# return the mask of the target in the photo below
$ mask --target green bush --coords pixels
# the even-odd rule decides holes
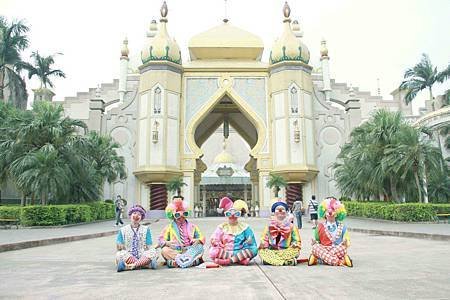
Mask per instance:
[[[0,206],[0,218],[3,219],[20,219],[20,213],[21,207],[19,206]]]
[[[92,210],[90,206],[86,205],[64,205],[64,209],[66,210],[66,224],[71,224],[75,223],[88,222],[94,220],[92,216]]]
[[[0,216],[5,213],[5,216],[11,217],[15,214],[20,220],[21,225],[26,226],[49,226],[89,222],[96,220],[113,219],[115,214],[113,204],[105,203],[99,201],[81,205],[51,205],[43,206],[11,207],[6,208],[0,207]]]
[[[66,224],[66,211],[63,206],[49,205],[47,206],[33,206],[23,207],[21,211],[21,224],[25,226],[40,226],[57,225],[61,225]]]
[[[386,202],[360,202],[353,201],[349,202],[344,202],[349,216],[353,216],[400,221],[416,222],[427,221],[432,221],[436,220],[436,213],[445,213],[445,211],[450,212],[450,205],[440,204],[405,203],[401,204],[397,204]]]
[[[432,205],[434,209],[437,214],[449,214],[450,212],[450,204],[429,204]]]

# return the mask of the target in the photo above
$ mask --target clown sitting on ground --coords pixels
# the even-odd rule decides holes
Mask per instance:
[[[342,222],[346,216],[346,211],[344,206],[340,201],[333,197],[328,197],[319,205],[318,212],[319,219],[326,218],[325,222],[319,224],[314,230],[314,237],[312,241],[312,253],[309,258],[308,264],[309,266],[317,264],[319,261],[328,265],[353,267],[352,261],[347,254],[347,249],[350,245],[350,241],[347,228]]]
[[[222,211],[229,220],[219,225],[211,237],[211,247],[208,253],[214,262],[220,265],[228,265],[232,263],[238,263],[244,265],[248,265],[251,259],[257,255],[257,246],[253,231],[247,224],[239,221],[243,209],[248,212],[247,204],[243,201],[237,201],[234,203],[227,197],[223,197],[220,202],[218,211],[222,214]]]
[[[290,221],[287,214],[288,205],[284,202],[278,200],[272,205],[271,210],[274,216],[265,227],[261,239],[259,249],[259,254],[264,264],[268,264],[277,266],[288,265],[296,265],[298,256],[301,248],[301,239],[297,227],[292,223]]]
[[[184,268],[197,265],[203,262],[202,255],[203,255],[205,239],[198,227],[186,219],[189,215],[188,207],[182,196],[175,196],[170,204],[166,208],[166,216],[171,221],[163,230],[159,238],[159,243],[162,248],[161,253],[169,268],[178,267]]]
[[[131,220],[131,224],[123,227],[119,230],[116,241],[118,250],[116,257],[117,271],[120,272],[126,270],[131,270],[143,267],[149,267],[155,269],[157,266],[157,260],[158,254],[155,248],[151,246],[152,244],[152,239],[150,229],[148,226],[140,225],[140,221],[145,218],[145,209],[139,205],[134,205],[129,209],[128,214]]]

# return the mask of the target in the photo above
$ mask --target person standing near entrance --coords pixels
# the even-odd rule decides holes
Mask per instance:
[[[301,229],[302,227],[302,219],[303,207],[302,203],[301,198],[297,196],[294,203],[293,202],[292,210],[297,221],[297,225],[298,229]]]
[[[121,218],[121,215],[123,210],[124,204],[122,200],[120,195],[118,195],[115,201],[115,207],[116,221],[115,226],[118,226],[120,222],[121,226],[122,225],[124,224]]]
[[[317,227],[318,223],[318,217],[317,210],[319,205],[314,194],[312,197],[310,201],[309,200],[308,208],[310,215],[311,220],[313,223],[313,229],[315,229]]]

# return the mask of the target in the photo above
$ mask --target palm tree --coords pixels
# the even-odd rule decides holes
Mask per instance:
[[[67,191],[70,184],[70,169],[66,163],[59,154],[58,150],[51,145],[46,145],[37,151],[31,152],[14,161],[11,167],[13,175],[17,178],[18,186],[23,190],[33,191],[34,194],[41,196],[41,204],[46,205],[50,196],[52,198],[60,193]]]
[[[287,186],[287,182],[285,180],[282,176],[271,173],[270,174],[269,181],[268,181],[266,186],[274,189],[275,197],[278,197],[278,194],[281,188]]]
[[[447,68],[440,72],[438,72],[436,67],[433,66],[428,55],[422,53],[422,58],[420,62],[412,68],[405,71],[404,78],[405,80],[400,84],[399,89],[402,90],[406,90],[407,92],[405,96],[405,103],[408,104],[416,97],[419,92],[428,88],[430,100],[432,101],[433,111],[434,109],[434,99],[433,95],[432,90],[433,85],[437,82],[441,83],[447,79],[450,75],[450,65],[447,66]]]
[[[25,35],[30,29],[21,21],[14,21],[9,23],[4,16],[0,16],[0,100],[12,104],[17,107],[25,110],[28,96],[27,94],[25,82],[19,75],[20,66],[23,62],[20,56],[21,51],[27,48],[29,43],[28,37]],[[7,91],[8,98],[5,100],[5,91]]]
[[[31,57],[34,61],[34,65],[28,63],[24,63],[19,66],[28,71],[28,78],[31,79],[35,74],[39,78],[40,82],[40,89],[46,88],[48,84],[51,88],[54,86],[50,79],[51,76],[53,76],[65,78],[65,74],[62,70],[58,69],[52,69],[52,65],[54,64],[54,57],[57,55],[42,56],[36,51],[32,53]]]
[[[86,153],[94,168],[102,181],[102,186],[105,181],[112,183],[118,179],[123,180],[127,177],[125,169],[125,164],[124,157],[117,154],[117,150],[121,146],[113,140],[111,136],[101,135],[94,131],[91,131],[87,136],[87,147],[88,153]]]
[[[183,179],[180,175],[179,177],[175,177],[170,180],[170,181],[166,183],[166,187],[168,191],[177,193],[177,196],[181,196],[181,189],[183,186],[187,186],[187,184],[183,182]]]
[[[424,138],[422,130],[406,126],[402,129],[397,142],[387,146],[384,152],[383,162],[387,167],[388,170],[396,174],[401,174],[400,178],[404,181],[408,173],[412,172],[418,192],[419,202],[422,202],[422,187],[424,194],[424,202],[428,204],[428,197],[426,175],[428,173],[432,174],[437,172],[441,172],[443,165],[443,160],[442,155],[438,147],[434,146],[429,140]]]

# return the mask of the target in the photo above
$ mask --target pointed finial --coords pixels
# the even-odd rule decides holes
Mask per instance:
[[[160,10],[161,14],[162,19],[163,18],[166,18],[168,13],[168,9],[166,1],[164,1]]]
[[[226,142],[227,138],[225,137],[224,136],[223,143],[223,149],[225,152],[226,148]]]
[[[381,94],[380,84],[380,80],[381,79],[377,78],[377,95],[380,96]]]
[[[123,41],[121,49],[121,56],[124,57],[128,57],[129,53],[129,50],[127,44],[128,46],[128,40],[126,36],[125,39]]]
[[[290,16],[291,10],[288,3],[286,2],[288,1],[286,1],[283,8],[283,13],[285,18],[288,19]]]
[[[98,84],[96,89],[95,92],[95,98],[100,99],[101,97],[101,88],[100,84]]]
[[[349,96],[350,98],[354,98],[356,95],[354,90],[352,84],[350,84],[349,91]]]
[[[323,38],[321,42],[321,47],[320,51],[321,57],[328,57],[328,49],[326,44],[326,40]]]
[[[227,0],[224,0],[224,17],[223,22],[226,23],[230,20],[228,18],[227,15]]]

